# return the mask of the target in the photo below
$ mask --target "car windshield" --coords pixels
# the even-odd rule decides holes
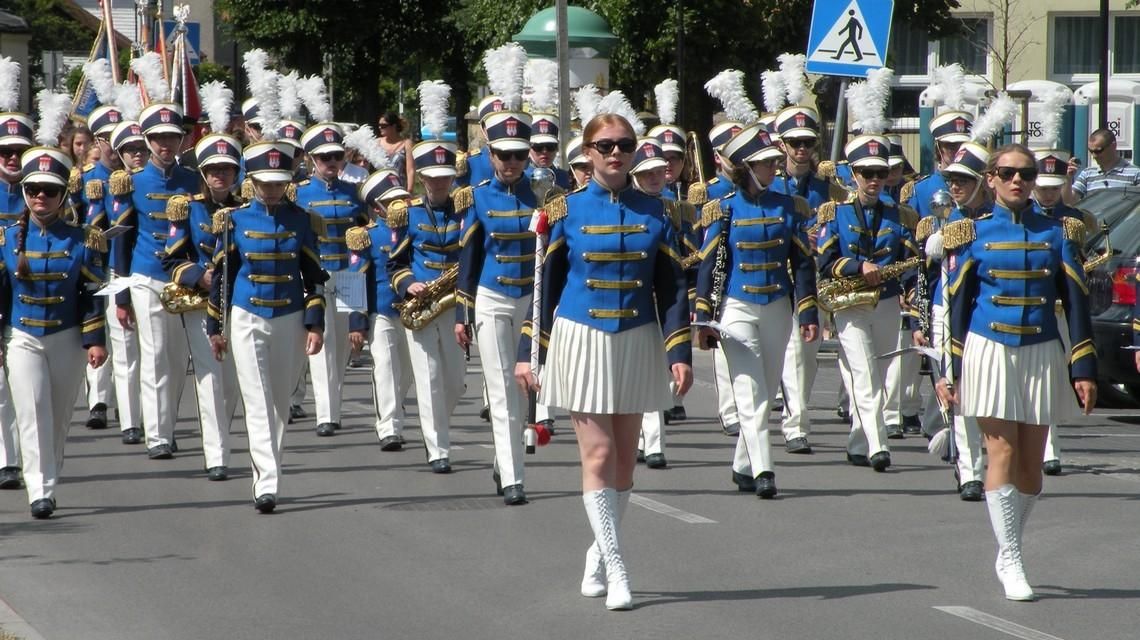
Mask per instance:
[[[1111,230],[1111,237],[1114,254],[1124,254],[1135,255],[1140,249],[1140,213],[1140,189],[1115,189],[1097,191],[1080,201],[1077,206],[1093,214],[1100,223],[1108,225]],[[1096,229],[1090,235],[1086,250],[1098,250],[1104,247],[1104,233]]]

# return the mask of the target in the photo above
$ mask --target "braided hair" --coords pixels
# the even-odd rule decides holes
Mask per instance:
[[[25,252],[27,233],[29,223],[30,209],[25,207],[17,223],[18,228],[16,254],[18,257],[18,263],[16,271],[17,277],[26,278],[30,272],[30,266]]]

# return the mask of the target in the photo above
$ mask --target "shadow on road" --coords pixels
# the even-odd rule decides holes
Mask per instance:
[[[676,592],[650,592],[634,591],[639,598],[637,607],[640,609],[652,606],[686,602],[766,600],[784,598],[811,598],[823,600],[829,600],[897,592],[935,589],[935,586],[909,583],[882,583],[866,585],[844,585],[732,590]]]

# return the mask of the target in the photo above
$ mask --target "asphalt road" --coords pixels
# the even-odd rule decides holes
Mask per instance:
[[[333,438],[317,438],[311,418],[289,428],[285,468],[279,512],[265,517],[253,511],[244,427],[236,421],[231,480],[216,484],[205,479],[190,392],[183,400],[177,459],[151,462],[142,447],[121,445],[117,430],[89,431],[82,426],[86,411],[76,411],[56,518],[32,521],[23,491],[0,493],[0,627],[28,640],[316,638],[716,638],[1064,640],[1136,638],[1140,594],[1137,496],[1140,478],[1140,418],[1134,410],[1103,411],[1061,430],[1066,475],[1046,479],[1045,496],[1034,512],[1025,545],[1030,579],[1042,599],[1035,603],[1007,603],[992,570],[995,548],[984,505],[958,501],[950,468],[926,453],[921,437],[892,442],[894,466],[885,475],[844,463],[845,425],[834,416],[837,376],[834,362],[823,362],[812,400],[814,456],[787,456],[777,428],[773,438],[780,498],[768,502],[734,491],[729,466],[734,442],[718,431],[708,357],[697,359],[698,383],[686,402],[690,420],[668,427],[668,470],[638,469],[634,499],[622,532],[637,606],[633,612],[606,612],[602,601],[577,594],[584,554],[591,537],[581,502],[575,442],[564,419],[553,442],[527,458],[528,506],[507,509],[493,493],[489,427],[478,419],[477,376],[453,421],[453,476],[430,474],[413,417],[405,452],[381,453],[371,424],[368,372],[353,369],[347,379],[345,428]]]

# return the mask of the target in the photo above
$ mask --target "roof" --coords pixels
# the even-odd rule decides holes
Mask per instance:
[[[97,32],[102,19],[97,16],[84,9],[76,0],[65,0],[55,5],[68,15],[93,32]],[[122,34],[122,25],[116,25],[115,33],[116,35],[115,42],[120,51],[130,46],[131,42],[130,39]]]
[[[22,18],[14,14],[4,11],[0,11],[0,32],[7,33],[30,33],[30,29],[27,22]]]

